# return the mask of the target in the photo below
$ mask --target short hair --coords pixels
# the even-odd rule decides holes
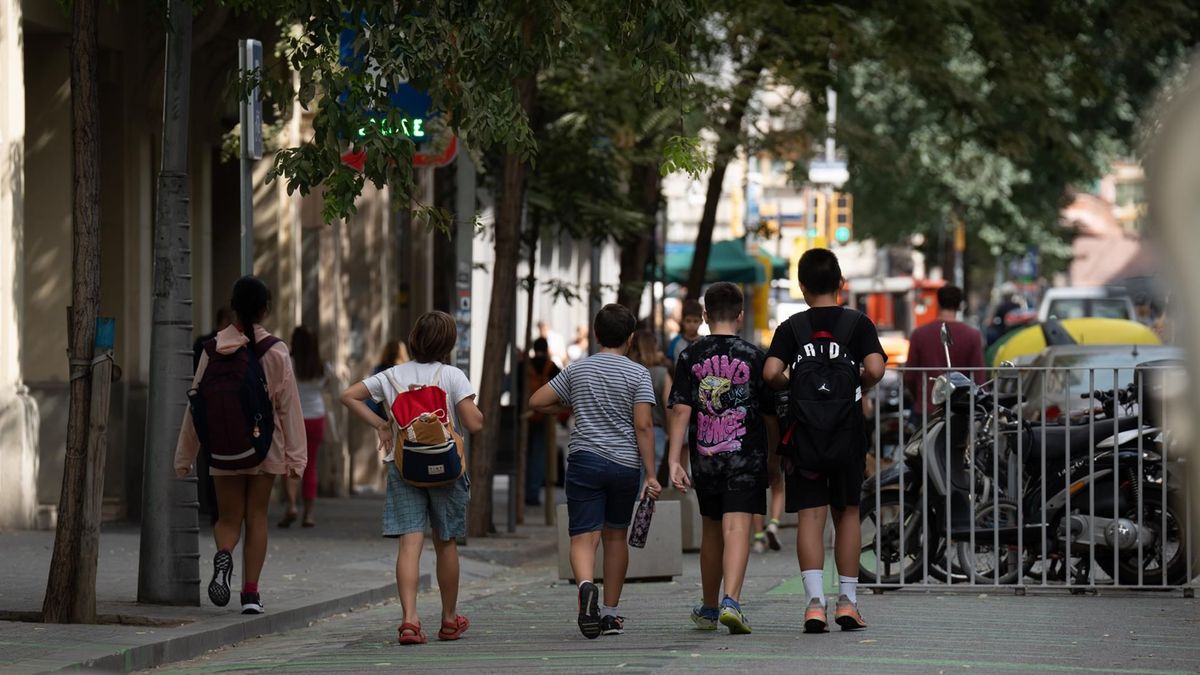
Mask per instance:
[[[729,282],[718,282],[709,286],[705,293],[704,302],[709,322],[728,322],[735,321],[742,312],[744,300],[742,292],[738,286]]]
[[[682,310],[682,319],[691,316],[702,319],[703,317],[703,307],[697,300],[689,299],[684,302]]]
[[[631,311],[622,305],[614,304],[607,304],[596,315],[594,321],[594,331],[599,342],[604,348],[617,348],[625,344],[636,328],[636,319]]]
[[[964,293],[962,289],[953,285],[947,285],[938,289],[936,295],[939,308],[945,311],[957,311],[962,308],[964,301]]]
[[[549,351],[548,341],[544,338],[539,337],[533,341],[533,351],[536,353],[543,353]]]
[[[449,314],[439,311],[431,311],[420,316],[414,325],[409,337],[409,343],[413,359],[419,363],[443,362],[447,359],[457,340],[457,328],[454,320]]]
[[[837,257],[832,251],[822,248],[814,248],[805,252],[799,260],[797,274],[799,282],[808,293],[823,295],[837,292],[841,289],[843,277]]]

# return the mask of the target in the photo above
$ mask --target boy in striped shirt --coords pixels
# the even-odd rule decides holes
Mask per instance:
[[[530,397],[530,406],[534,411],[553,415],[563,408],[572,408],[576,423],[569,443],[566,482],[571,543],[570,557],[574,577],[578,584],[578,626],[587,639],[623,633],[624,619],[617,611],[628,563],[627,531],[639,493],[657,498],[661,489],[655,477],[652,407],[656,402],[649,371],[626,357],[637,324],[634,315],[625,307],[609,303],[595,317],[593,329],[601,351],[573,363]],[[599,607],[599,590],[593,582],[596,548],[604,540],[604,605]]]

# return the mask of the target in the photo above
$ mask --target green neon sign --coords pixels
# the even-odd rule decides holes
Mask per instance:
[[[422,140],[427,137],[425,118],[415,117],[400,117],[398,128],[393,128],[387,120],[374,117],[370,119],[379,127],[381,135],[388,136],[398,133],[413,139]],[[357,131],[360,138],[367,136],[367,128],[363,127]]]

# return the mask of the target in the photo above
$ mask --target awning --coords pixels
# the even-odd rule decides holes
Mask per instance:
[[[712,283],[716,281],[731,281],[735,283],[762,283],[767,281],[766,272],[760,259],[745,252],[745,246],[740,239],[728,239],[724,241],[713,241],[713,249],[708,254],[708,268],[704,277],[704,283]],[[666,263],[666,280],[678,283],[686,283],[691,269],[691,256],[695,246],[689,246],[682,250],[667,254]],[[781,270],[783,276],[787,276],[787,259],[770,256],[775,279],[779,279]]]

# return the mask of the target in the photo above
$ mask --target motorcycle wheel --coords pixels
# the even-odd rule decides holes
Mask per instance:
[[[1008,585],[1018,582],[1029,568],[1029,563],[1021,559],[1015,545],[1000,544],[996,549],[994,537],[987,531],[994,527],[1018,527],[1019,506],[1011,499],[999,499],[998,503],[988,502],[976,510],[976,527],[986,532],[976,532],[973,550],[970,540],[955,542],[960,566],[971,576],[972,583],[984,585]]]
[[[1120,552],[1115,569],[1111,551],[1106,555],[1098,551],[1095,562],[1118,585],[1175,586],[1188,582],[1186,569],[1188,552],[1185,545],[1182,521],[1169,505],[1164,509],[1160,485],[1143,485],[1141,524],[1154,532],[1154,543],[1143,547],[1140,569],[1142,578],[1139,582],[1139,562],[1137,549]],[[1136,500],[1122,513],[1123,517],[1139,523]],[[1166,537],[1162,536],[1164,516],[1167,524]]]
[[[922,580],[922,565],[925,531],[918,500],[906,498],[902,506],[899,491],[889,490],[881,493],[878,513],[874,497],[864,498],[860,504],[861,544],[859,582],[866,584],[892,584],[917,583]],[[902,532],[906,532],[903,547],[903,557],[901,553]]]

